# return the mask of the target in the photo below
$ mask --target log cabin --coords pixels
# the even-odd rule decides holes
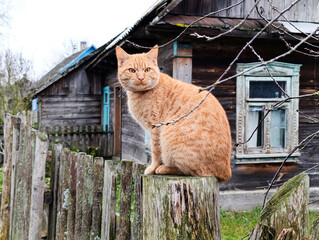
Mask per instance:
[[[319,7],[317,0],[300,1],[295,4],[291,1],[258,1],[255,7],[255,1],[223,0],[160,0],[155,3],[139,20],[109,42],[80,60],[61,75],[59,79],[37,90],[35,96],[42,105],[39,105],[39,125],[64,123],[73,124],[80,120],[102,125],[105,131],[110,130],[113,134],[113,155],[122,158],[150,162],[150,142],[148,134],[131,117],[127,108],[125,91],[121,87],[117,79],[117,63],[114,50],[117,45],[121,46],[129,53],[135,53],[149,51],[141,46],[152,48],[156,44],[160,45],[158,63],[161,71],[183,81],[202,87],[211,86],[219,80],[212,92],[225,108],[230,123],[233,142],[233,149],[231,162],[233,178],[220,186],[222,191],[252,191],[265,188],[282,162],[295,147],[311,134],[319,130],[319,99],[316,95],[319,87],[318,47]],[[299,148],[291,155],[276,181],[276,185],[281,184],[293,176],[318,164],[319,154],[319,140],[315,137],[306,142],[308,146]],[[71,89],[74,96],[81,92],[81,102],[87,111],[85,116],[77,112],[71,120],[62,115],[54,115],[57,111],[45,104],[50,103],[48,96],[59,100],[66,107],[78,101],[73,98],[58,96],[66,89]],[[319,183],[319,171],[315,168],[308,172],[313,190]],[[287,96],[295,96],[266,114],[265,110],[270,108]],[[299,45],[296,51],[290,50],[308,35],[307,42]],[[264,118],[262,124],[257,128],[258,123]],[[250,47],[246,44],[253,39]],[[49,119],[48,111],[53,112]],[[260,64],[269,60],[268,64]],[[246,142],[251,135],[250,141]]]

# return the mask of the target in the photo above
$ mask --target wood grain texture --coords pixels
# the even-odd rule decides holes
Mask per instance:
[[[52,204],[50,205],[49,212],[49,220],[48,235],[49,239],[55,239],[55,233],[57,218],[56,220],[57,212],[58,184],[59,171],[60,161],[60,157],[62,150],[62,146],[61,144],[57,144],[53,146],[53,148],[51,162],[51,176],[50,187],[52,194]]]
[[[131,236],[131,210],[132,188],[132,165],[133,165],[132,161],[121,160],[121,180],[120,201],[120,210],[119,231],[119,239],[124,240],[130,240]]]
[[[117,173],[113,164],[113,161],[107,160],[109,161],[105,161],[104,168],[104,182],[103,193],[102,212],[102,216],[101,237],[102,239],[111,240],[116,238],[116,202],[117,180]]]
[[[94,180],[93,193],[92,214],[92,222],[91,231],[92,239],[97,238],[97,239],[101,237],[101,233],[102,211],[102,202],[103,188],[104,168],[103,164],[104,162],[103,158],[99,157],[95,157],[97,158],[94,158],[93,173],[93,182]]]
[[[284,184],[272,197],[266,204],[260,215],[258,224],[249,240],[266,239],[277,239],[284,229],[292,228],[293,232],[293,239],[305,239],[308,235],[308,212],[309,190],[309,178],[307,174],[299,174]]]
[[[143,227],[142,222],[143,224],[143,216],[142,212],[143,206],[143,201],[142,196],[143,198],[142,191],[142,176],[148,164],[144,164],[133,162],[133,171],[134,191],[134,212],[132,225],[132,239],[134,240],[138,240],[142,239],[142,235],[143,231],[142,232]]]
[[[221,239],[219,208],[218,199],[219,185],[217,179],[213,177],[191,177],[159,176],[149,176],[143,176],[143,240],[164,239]]]
[[[28,233],[29,239],[41,240],[42,236],[41,237],[42,229],[43,205],[45,182],[45,168],[48,150],[48,145],[49,147],[47,136],[43,133],[37,132],[36,136],[35,155],[34,163],[32,174],[32,185],[31,196],[30,211],[29,234]]]

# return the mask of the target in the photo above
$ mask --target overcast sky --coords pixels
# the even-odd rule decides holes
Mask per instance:
[[[40,75],[49,70],[52,65],[63,53],[68,45],[70,45],[70,41],[79,42],[83,40],[98,47],[102,45],[140,18],[156,1],[156,0],[73,0],[7,0],[11,6],[9,10],[10,16],[4,37],[4,46],[14,50],[22,52],[24,57],[33,61],[36,75]]]

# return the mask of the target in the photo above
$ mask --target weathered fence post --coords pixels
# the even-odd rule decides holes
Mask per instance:
[[[115,169],[112,161],[104,161],[104,184],[103,189],[102,212],[102,218],[101,235],[101,239],[105,240],[109,240],[116,239],[116,202],[117,180],[117,173]]]
[[[129,240],[131,235],[131,223],[130,219],[131,215],[131,207],[132,185],[132,161],[121,160],[121,178],[120,207],[120,211],[119,232],[119,239],[124,240]]]
[[[218,200],[219,188],[218,180],[214,177],[194,177],[158,176],[154,175],[152,176],[143,176],[143,240],[180,239],[206,239],[217,240],[221,239],[220,226],[219,204]]]
[[[12,119],[9,114],[5,116],[4,135],[4,142],[5,142],[3,170],[3,187],[2,191],[1,210],[1,215],[0,213],[1,218],[0,225],[1,223],[0,234],[0,239],[3,240],[9,239],[10,221],[10,206],[11,184],[12,162],[13,133],[14,123],[13,117]]]
[[[133,168],[134,188],[134,211],[132,231],[132,240],[141,240],[142,238],[142,222],[143,218],[142,213],[142,200],[143,202],[142,195],[142,176],[147,166],[147,164],[138,163],[134,162],[133,164]]]
[[[48,236],[49,234],[49,240],[54,240],[55,238],[56,221],[57,207],[57,202],[58,184],[59,172],[60,160],[60,156],[62,152],[62,144],[54,144],[53,147],[53,152],[51,162],[51,177],[50,186],[52,194],[52,203],[50,207],[49,214],[49,231]]]
[[[94,160],[93,176],[94,180],[93,196],[92,215],[92,220],[91,235],[92,239],[97,239],[101,237],[101,233],[102,211],[102,202],[103,186],[103,182],[104,172],[103,165],[104,161],[102,157],[95,157]]]
[[[267,203],[265,207],[260,214],[259,221],[250,238],[250,240],[268,239],[277,239],[284,229],[293,229],[288,232],[292,237],[294,239],[306,239],[308,230],[308,212],[309,190],[309,178],[307,174],[299,174],[284,184],[272,197]]]
[[[42,222],[43,214],[43,204],[45,184],[45,168],[48,151],[48,139],[46,134],[37,131],[36,137],[35,156],[32,174],[32,182],[30,214],[29,235],[29,239],[35,239],[33,240],[41,239]]]

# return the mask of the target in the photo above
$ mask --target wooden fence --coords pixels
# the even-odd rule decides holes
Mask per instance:
[[[4,144],[3,142],[4,138],[3,133],[3,127],[4,126],[0,125],[0,151],[4,148]],[[3,162],[3,156],[4,155],[0,154],[0,164],[4,163]]]
[[[104,131],[102,125],[70,125],[64,126],[49,126],[41,127],[40,130],[47,133],[49,140],[51,145],[59,143],[63,144],[63,146],[71,149],[75,151],[79,151],[94,155],[95,156],[101,156],[105,158],[111,158],[113,151],[113,133]]]
[[[146,176],[142,175],[146,165],[136,162],[122,160],[118,162],[88,155],[84,153],[71,151],[60,144],[54,144],[52,151],[48,151],[49,143],[47,135],[31,128],[30,120],[23,116],[18,117],[7,115],[5,119],[5,154],[3,172],[3,185],[0,226],[0,240],[38,240],[42,238],[53,240],[100,240],[125,240],[210,239],[221,240],[218,197],[218,181],[213,177],[161,176]],[[249,239],[253,240],[266,239],[307,239],[315,240],[319,234],[318,218],[315,222],[309,236],[307,229],[309,182],[308,174],[300,174],[286,184],[271,198],[262,212],[256,228]],[[49,211],[47,215],[45,210],[48,205]]]

